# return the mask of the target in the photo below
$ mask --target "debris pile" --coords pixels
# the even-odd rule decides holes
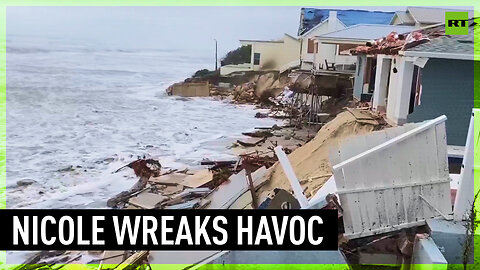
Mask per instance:
[[[258,103],[260,98],[256,96],[254,86],[256,85],[252,82],[249,82],[235,87],[233,94],[233,102],[236,103],[240,104],[251,103]]]
[[[265,103],[270,104],[271,102],[268,98],[275,98],[282,92],[284,88],[289,82],[289,78],[285,76],[279,76],[277,73],[271,72],[260,75],[256,75],[248,82],[238,85],[234,88],[233,95],[233,102],[237,104],[254,103],[254,104]]]
[[[197,209],[206,208],[210,204],[209,195],[216,192],[219,187],[234,180],[241,183],[246,183],[247,176],[241,177],[242,173],[248,176],[262,167],[271,167],[276,161],[274,157],[254,153],[243,155],[239,160],[216,161],[206,160],[201,161],[201,165],[209,166],[208,168],[192,173],[187,170],[169,170],[163,173],[160,172],[161,165],[158,161],[147,159],[141,159],[134,161],[129,164],[124,166],[117,171],[126,167],[132,168],[140,180],[128,190],[120,193],[108,200],[107,205],[114,208],[141,209]]]
[[[359,46],[351,50],[351,54],[382,54],[393,55],[398,54],[399,51],[414,47],[421,44],[428,42],[432,39],[438,37],[445,36],[445,32],[440,29],[436,27],[433,27],[408,33],[400,34],[396,32],[392,32],[387,36],[368,43],[365,45]]]
[[[331,148],[347,137],[366,133],[386,127],[386,125],[382,119],[368,111],[353,109],[341,113],[335,118],[322,127],[314,138],[303,146],[293,151],[289,156],[290,161],[296,174],[299,178],[301,185],[308,197],[310,197],[332,176],[331,165],[329,159],[329,152]],[[266,198],[270,192],[276,188],[281,188],[287,190],[291,190],[290,184],[281,167],[277,162],[269,171],[267,184],[258,190],[260,198]]]
[[[314,127],[299,128],[286,126],[280,127],[276,125],[271,127],[258,127],[254,131],[242,133],[246,139],[239,139],[232,147],[233,152],[238,154],[239,158],[232,160],[201,160],[200,165],[207,167],[196,172],[191,172],[187,169],[182,170],[174,169],[165,170],[158,161],[144,158],[136,160],[120,168],[116,172],[125,168],[132,168],[139,179],[129,190],[120,193],[108,200],[107,205],[113,208],[144,209],[192,209],[224,207],[234,205],[238,198],[222,195],[223,190],[238,185],[235,190],[253,191],[249,196],[248,202],[241,207],[248,205],[255,209],[258,205],[255,191],[268,180],[264,174],[278,161],[273,149],[278,145],[283,145],[286,152],[288,153],[309,141],[318,129]],[[219,203],[216,198],[223,197],[229,201]],[[213,198],[214,204],[210,205]]]

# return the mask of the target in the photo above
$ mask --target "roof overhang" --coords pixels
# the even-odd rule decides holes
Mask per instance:
[[[284,41],[274,41],[258,40],[239,40],[241,44],[246,44],[263,43],[284,43]]]
[[[313,27],[304,33],[300,35],[300,37],[304,37],[310,33],[315,29],[328,22],[330,18],[330,17],[326,19]],[[338,21],[342,24],[342,26],[346,28],[347,27],[337,16]]]
[[[327,44],[352,44],[365,45],[366,42],[371,41],[366,39],[345,38],[334,38],[320,37],[316,37],[315,40],[322,43]]]
[[[436,58],[447,59],[468,60],[474,60],[474,55],[472,54],[452,53],[429,52],[421,51],[399,51],[399,55],[405,56],[416,57]]]
[[[314,30],[315,29],[326,23],[329,19],[328,17],[327,19],[326,19],[323,21],[319,23],[304,33],[300,35],[300,37],[304,37]]]

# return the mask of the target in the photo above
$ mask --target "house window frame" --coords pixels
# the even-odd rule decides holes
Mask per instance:
[[[260,61],[261,55],[260,53],[254,53],[253,58],[253,65],[260,65]]]
[[[310,38],[308,38],[307,43],[307,53],[309,53],[310,54],[315,52],[315,46],[314,39]]]

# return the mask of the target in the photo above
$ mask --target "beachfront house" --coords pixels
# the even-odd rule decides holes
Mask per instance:
[[[450,9],[429,7],[407,7],[406,11],[397,11],[392,18],[390,24],[395,25],[407,25],[414,26],[417,28],[421,28],[437,24],[445,24],[445,12],[452,11],[459,11],[458,9],[454,10]],[[469,11],[469,17],[473,17],[473,12]]]
[[[319,52],[325,60],[330,63],[334,63],[337,52],[337,46],[333,44],[315,44],[315,38],[318,36],[343,29],[355,25],[364,23],[367,24],[389,24],[395,12],[386,12],[359,10],[316,9],[314,8],[302,8],[301,13],[298,34],[301,44],[300,62],[302,70],[311,70],[314,66],[314,55]]]
[[[360,45],[363,45],[381,36],[385,36],[393,31],[404,33],[403,32],[413,31],[413,26],[400,26],[376,24],[358,24],[343,29],[321,35],[314,37],[314,42],[315,48],[322,48],[325,46],[334,46],[333,54],[325,50],[316,50],[313,55],[313,70],[327,69],[327,64],[330,65],[329,62],[335,64],[335,68],[343,70],[351,69],[355,69],[355,65],[357,61],[357,57],[351,54],[350,50]],[[361,78],[355,81],[361,82]]]
[[[373,94],[371,106],[373,110],[386,113],[387,120],[394,124],[402,125],[407,122],[418,122],[445,114],[448,118],[447,125],[447,133],[448,145],[465,145],[471,111],[474,105],[474,81],[479,79],[474,79],[474,68],[479,68],[479,62],[474,60],[474,55],[480,55],[478,47],[474,49],[474,22],[472,18],[469,22],[469,35],[445,35],[445,28],[444,24],[421,29],[410,33],[400,34],[391,34],[377,41],[371,46],[358,46],[354,51],[358,56],[357,80],[364,78],[374,78],[373,86]],[[361,95],[372,89],[356,82],[353,95],[360,100]],[[375,65],[369,65],[368,61],[375,62]]]
[[[220,68],[220,75],[228,75],[236,72],[255,71],[277,71],[282,72],[288,69],[299,65],[299,59],[300,43],[299,39],[287,34],[285,34],[283,38],[278,40],[240,40],[241,46],[250,46],[251,52],[250,62],[236,65],[225,65]]]

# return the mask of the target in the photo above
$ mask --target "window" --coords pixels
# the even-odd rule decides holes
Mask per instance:
[[[260,65],[260,53],[254,53],[254,65]]]
[[[314,53],[314,43],[313,39],[308,39],[307,53]]]
[[[350,49],[356,48],[359,45],[353,44],[339,44],[338,47],[338,55],[350,55]]]

